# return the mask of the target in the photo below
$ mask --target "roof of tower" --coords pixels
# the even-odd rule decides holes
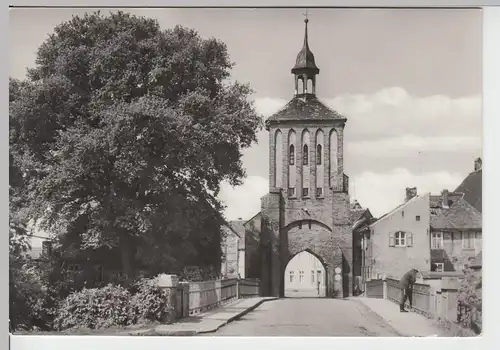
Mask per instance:
[[[299,73],[303,71],[311,71],[316,74],[319,74],[319,69],[316,65],[314,55],[311,51],[308,44],[308,21],[307,17],[304,21],[305,23],[305,30],[304,41],[303,46],[301,50],[298,54],[296,59],[296,63],[292,70],[293,74]]]
[[[287,121],[310,120],[320,121],[321,120],[329,121],[333,120],[346,121],[346,118],[334,110],[325,105],[325,104],[314,95],[307,94],[307,99],[300,95],[293,98],[280,110],[267,119],[266,123],[276,121]]]

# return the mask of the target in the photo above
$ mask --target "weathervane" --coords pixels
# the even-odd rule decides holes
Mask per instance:
[[[308,22],[308,10],[307,7],[305,13],[301,14],[304,16],[305,16],[305,21]]]

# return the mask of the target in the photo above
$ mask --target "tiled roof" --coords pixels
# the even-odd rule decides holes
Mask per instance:
[[[355,223],[362,215],[365,211],[365,209],[351,209],[350,212],[350,223],[351,225]]]
[[[245,247],[245,230],[244,223],[247,221],[243,220],[233,220],[235,221],[230,221],[229,223],[234,231],[238,234],[240,238],[241,238],[239,247],[244,249]]]
[[[266,123],[277,121],[311,120],[340,120],[345,122],[346,118],[327,106],[314,95],[308,94],[306,97],[296,96],[285,105],[281,110],[269,117]]]
[[[470,266],[471,268],[475,268],[482,267],[482,251],[471,261]]]
[[[432,228],[437,229],[482,229],[482,216],[480,212],[476,210],[473,206],[463,199],[461,194],[455,193],[449,193],[448,196],[449,200],[448,204],[449,208],[443,208],[442,203],[442,195],[434,195],[430,196],[430,224]]]
[[[457,188],[454,192],[460,192],[464,194],[464,199],[480,212],[482,212],[482,170],[478,170],[469,174],[464,180]]]

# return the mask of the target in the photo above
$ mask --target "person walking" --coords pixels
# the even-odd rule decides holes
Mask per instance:
[[[401,294],[400,303],[400,312],[408,312],[403,308],[407,299],[409,301],[410,309],[412,308],[412,298],[413,286],[416,281],[417,273],[418,275],[418,270],[412,269],[405,274],[400,281]]]

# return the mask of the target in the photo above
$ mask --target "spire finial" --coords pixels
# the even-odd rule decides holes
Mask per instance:
[[[308,10],[306,7],[306,12],[302,14],[305,16],[304,22],[307,23],[308,23],[309,19],[308,21]]]

